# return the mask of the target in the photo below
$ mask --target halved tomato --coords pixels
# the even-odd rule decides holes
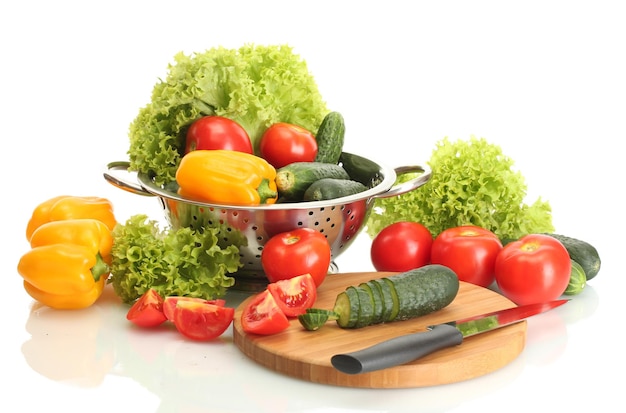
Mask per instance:
[[[186,301],[190,301],[202,303],[208,303],[217,305],[223,307],[225,306],[225,299],[220,299],[206,300],[202,298],[191,297],[181,296],[168,296],[164,298],[163,307],[163,311],[166,317],[170,321],[174,322],[174,314],[176,307],[177,302],[182,300]]]
[[[179,332],[190,339],[201,341],[205,341],[217,338],[229,327],[233,320],[235,309],[231,307],[222,306],[206,302],[200,302],[196,300],[187,300],[183,299],[176,302],[172,321]]]
[[[163,311],[163,303],[164,301],[160,294],[154,289],[150,289],[140,297],[131,307],[127,313],[127,319],[137,325],[143,327],[154,327],[160,325],[167,319]]]
[[[262,292],[254,296],[245,307],[242,312],[241,319],[242,328],[247,333],[266,335],[274,334],[286,329],[290,325],[289,320],[281,309],[271,293],[267,289]]]
[[[312,307],[317,297],[317,290],[314,279],[310,274],[306,273],[289,279],[283,280],[268,284],[267,288],[274,298],[278,306],[287,317],[296,317],[301,314],[305,313],[306,309]]]

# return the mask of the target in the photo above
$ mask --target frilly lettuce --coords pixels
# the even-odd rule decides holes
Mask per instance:
[[[129,150],[130,170],[142,172],[155,177],[155,183],[161,185],[174,181],[176,168],[179,164],[187,128],[195,120],[206,115],[219,115],[235,120],[247,130],[256,151],[260,137],[267,127],[276,122],[284,122],[297,124],[315,133],[323,118],[328,111],[313,77],[309,72],[305,61],[295,54],[290,46],[282,45],[258,46],[246,45],[238,49],[214,48],[204,52],[186,55],[181,52],[174,57],[175,63],[168,66],[167,77],[156,84],[153,89],[150,103],[141,109],[129,128],[130,146]]]
[[[234,278],[227,274],[238,270],[240,266],[239,248],[234,245],[220,246],[217,238],[218,229],[206,227],[202,230],[195,230],[189,227],[162,230],[156,221],[148,220],[146,215],[139,214],[130,217],[124,224],[119,224],[113,229],[114,242],[112,251],[111,274],[108,282],[113,285],[115,294],[126,303],[131,303],[145,293],[148,289],[153,288],[163,296],[171,295],[197,297],[211,299],[224,296],[228,287],[234,286]]]
[[[434,149],[428,164],[432,171],[431,179],[420,188],[395,197],[376,199],[373,209],[367,222],[367,232],[372,238],[386,226],[399,221],[417,221],[425,225],[435,237],[445,229],[466,224],[476,225],[490,230],[502,239],[510,238],[515,239],[529,233],[553,232],[551,208],[548,202],[539,198],[531,206],[524,203],[527,187],[521,172],[512,170],[513,162],[509,157],[504,156],[500,147],[489,143],[484,138],[478,139],[472,136],[469,141],[463,140],[452,142],[445,138],[439,141]],[[398,181],[405,181],[411,178],[410,174],[399,176]]]

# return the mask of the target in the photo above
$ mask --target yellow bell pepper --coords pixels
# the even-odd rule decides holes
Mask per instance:
[[[113,212],[113,208],[112,204],[108,199],[94,196],[73,196],[63,195],[46,200],[38,205],[34,210],[27,226],[26,233],[27,240],[30,240],[33,233],[38,227],[47,222],[71,219],[86,218],[92,218],[101,221],[112,231],[117,222]]]
[[[232,205],[246,205],[275,204],[278,194],[275,181],[276,173],[275,168],[262,158],[251,154],[229,150],[196,150],[188,153],[182,158],[175,176],[179,186],[179,194],[188,198],[204,202]]]
[[[79,309],[92,305],[101,295],[110,271],[111,253],[113,242],[112,233],[103,222],[93,219],[70,219],[45,223],[35,230],[30,239],[32,249],[22,256],[18,264],[18,273],[24,278],[24,288],[31,297],[50,307],[60,309]]]
[[[110,265],[113,236],[111,231],[103,222],[96,219],[84,218],[82,219],[73,219],[58,221],[53,221],[43,224],[34,231],[30,239],[30,245],[32,249],[41,246],[55,244],[73,244],[82,245],[88,247],[94,255],[99,253],[103,260]]]

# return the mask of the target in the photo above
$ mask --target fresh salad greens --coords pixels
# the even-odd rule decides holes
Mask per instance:
[[[238,49],[213,48],[202,53],[186,55],[181,52],[174,57],[175,63],[168,66],[168,76],[156,84],[153,89],[150,103],[141,109],[129,129],[130,146],[129,150],[130,170],[142,172],[154,176],[155,184],[162,185],[174,181],[176,169],[185,146],[185,132],[194,120],[206,115],[219,115],[235,120],[246,130],[256,151],[262,134],[272,123],[285,122],[299,125],[315,133],[328,111],[316,83],[305,62],[287,45],[274,45],[264,46],[246,45]]]
[[[437,142],[428,164],[433,172],[430,180],[422,187],[396,197],[376,199],[372,212],[367,222],[367,232],[372,238],[386,226],[399,221],[418,221],[427,227],[435,237],[445,229],[462,225],[473,224],[490,230],[502,239],[510,238],[515,239],[530,233],[553,232],[551,208],[548,202],[539,198],[531,206],[524,203],[527,187],[521,173],[512,170],[513,161],[504,155],[500,147],[487,141],[483,138],[478,139],[472,136],[469,140],[458,140],[453,142],[445,138]],[[399,177],[398,181],[406,181],[415,175],[406,174]]]
[[[147,215],[139,214],[131,217],[123,224],[118,224],[113,231],[114,242],[112,252],[111,275],[108,282],[112,284],[116,295],[124,302],[131,303],[153,287],[161,296],[177,295],[211,299],[224,296],[228,287],[233,286],[235,279],[227,274],[233,273],[240,268],[239,248],[235,245],[220,245],[217,238],[218,229],[207,227],[202,230],[196,230],[186,227],[178,229],[161,229],[156,221],[148,220]]]

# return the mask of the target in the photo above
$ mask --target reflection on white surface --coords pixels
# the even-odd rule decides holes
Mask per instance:
[[[95,306],[76,312],[59,311],[35,304],[28,319],[25,327],[31,338],[24,342],[21,349],[25,359],[30,367],[36,372],[53,380],[83,387],[94,387],[101,384],[105,376],[110,373],[115,363],[115,352],[111,341],[107,337],[103,319],[106,315],[101,307]]]
[[[187,340],[167,323],[155,329],[139,329],[125,319],[127,306],[123,305],[108,286],[95,306],[80,311],[57,311],[34,303],[24,329],[31,335],[21,346],[23,357],[33,371],[49,380],[74,388],[91,388],[106,385],[140,386],[158,399],[159,411],[193,412],[209,405],[233,411],[245,411],[250,408],[264,412],[309,412],[329,408],[324,402],[331,394],[336,403],[338,395],[351,394],[359,399],[359,404],[368,408],[337,410],[367,412],[388,411],[378,392],[365,389],[349,389],[304,382],[280,375],[250,361],[233,344],[231,330],[213,342],[194,342]],[[528,366],[544,366],[552,364],[566,351],[568,344],[568,324],[593,315],[599,299],[591,287],[582,294],[562,307],[528,319],[526,348],[513,362],[498,371],[464,382],[428,388],[391,390],[389,395],[397,406],[410,405],[418,397],[421,407],[434,409],[459,407],[470,400],[483,397],[510,386]],[[234,292],[228,296],[228,304],[236,306],[245,298],[245,294]],[[223,399],[224,388],[237,390],[238,397]],[[296,407],[293,398],[294,391],[298,394]]]

